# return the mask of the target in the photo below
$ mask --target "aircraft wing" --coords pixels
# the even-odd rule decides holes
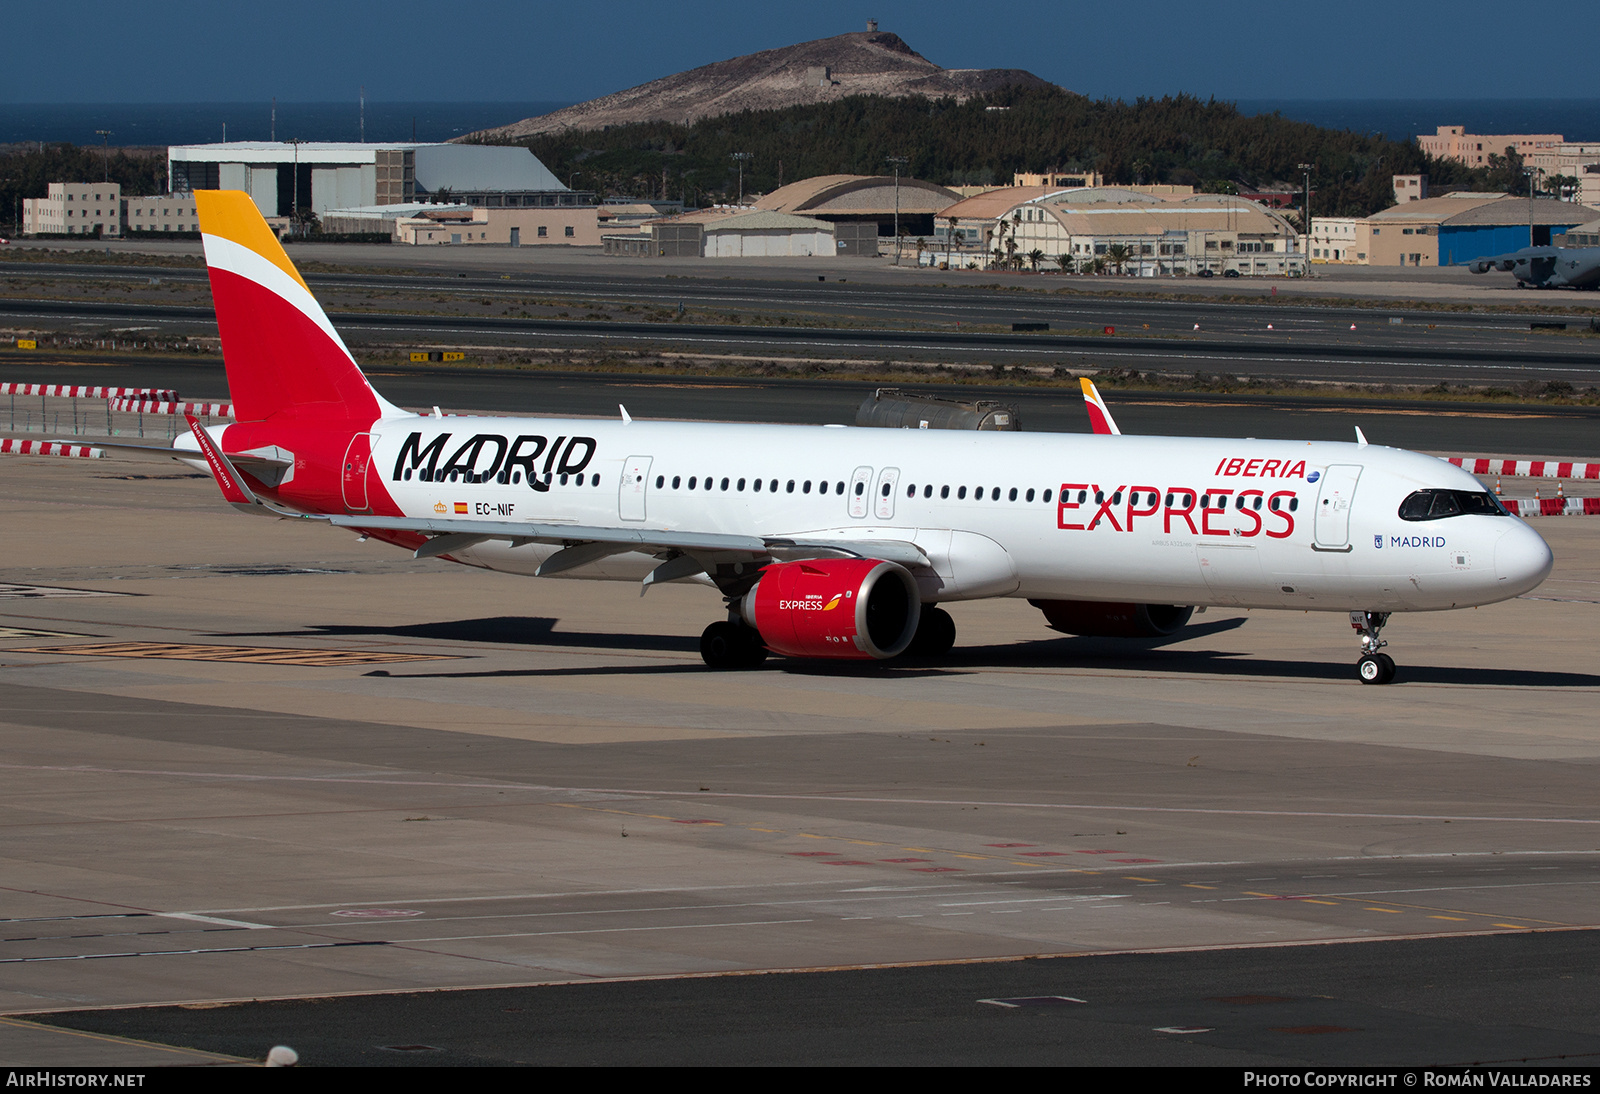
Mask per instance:
[[[786,536],[757,536],[658,529],[505,521],[482,521],[374,516],[350,514],[320,517],[335,526],[356,529],[411,531],[431,538],[415,552],[418,558],[432,557],[494,539],[507,540],[515,544],[538,543],[576,548],[591,544],[603,551],[587,550],[572,558],[592,562],[605,554],[626,551],[657,553],[675,551],[690,554],[743,554],[753,558],[770,557],[797,558],[839,556],[871,558],[912,566],[928,566],[928,555],[912,542],[869,538]],[[548,567],[543,572],[558,572],[566,566]]]
[[[1493,256],[1485,256],[1455,265],[1468,267],[1472,272],[1480,274],[1494,270],[1511,272],[1519,261],[1528,261],[1533,259],[1561,257],[1562,251],[1552,246],[1525,247],[1515,252]]]

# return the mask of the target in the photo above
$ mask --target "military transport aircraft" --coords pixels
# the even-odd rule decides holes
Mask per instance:
[[[1594,289],[1600,286],[1600,248],[1569,248],[1549,246],[1533,246],[1504,255],[1481,258],[1461,264],[1479,274],[1495,270],[1514,273],[1520,287]]]
[[[1359,679],[1384,684],[1395,674],[1379,633],[1393,612],[1457,609],[1501,601],[1537,587],[1553,566],[1547,544],[1465,471],[1424,455],[1360,443],[1118,436],[1102,403],[1101,435],[696,423],[544,418],[418,416],[393,406],[373,389],[246,193],[196,192],[235,422],[190,431],[162,453],[209,468],[226,500],[244,513],[343,527],[428,557],[525,575],[636,582],[643,592],[662,582],[698,582],[720,592],[726,614],[703,632],[701,654],[711,668],[749,668],[768,656],[874,659],[946,653],[956,636],[945,602],[994,597],[1028,598],[1057,630],[1084,635],[1161,636],[1177,632],[1197,605],[1348,612],[1360,642]]]

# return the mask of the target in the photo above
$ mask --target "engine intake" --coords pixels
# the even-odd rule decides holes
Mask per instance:
[[[1194,608],[1183,606],[1055,600],[1030,600],[1031,604],[1041,610],[1052,628],[1070,634],[1086,636],[1140,638],[1166,637],[1175,633],[1189,621]]]
[[[850,659],[887,659],[903,652],[915,636],[920,616],[920,600],[915,580],[905,568],[893,563],[867,559],[818,559],[768,565],[741,603],[744,621],[758,631],[764,644],[775,653],[795,657]]]

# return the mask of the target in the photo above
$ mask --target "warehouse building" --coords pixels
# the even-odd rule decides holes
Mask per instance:
[[[841,175],[817,176],[783,186],[750,202],[755,208],[777,213],[808,216],[825,220],[832,224],[875,224],[878,236],[893,238],[897,222],[902,236],[931,236],[936,215],[962,198],[959,193],[933,183],[909,177]]]
[[[482,208],[594,206],[595,194],[570,190],[524,147],[442,144],[381,144],[302,142],[237,142],[169,148],[169,176],[174,194],[203,189],[230,189],[248,192],[264,216],[291,216],[297,205],[320,216],[331,210],[421,202],[462,202]]]
[[[1553,238],[1600,215],[1587,206],[1550,199],[1486,193],[1459,193],[1405,203],[1379,212],[1365,219],[1369,232],[1367,263],[1372,265],[1451,266],[1528,247],[1551,245]]]
[[[742,257],[808,257],[841,253],[835,226],[820,218],[790,215],[746,206],[721,206],[650,221],[633,232],[605,234],[602,241],[606,255],[642,255],[661,257],[737,258]],[[874,225],[865,226],[876,254],[876,238]],[[846,234],[851,234],[855,226],[846,226]]]
[[[1039,266],[1059,269],[1064,262],[1077,272],[1101,272],[1138,276],[1218,274],[1277,276],[1301,273],[1305,267],[1294,228],[1276,211],[1237,196],[1209,194],[1162,196],[1116,187],[1075,189],[1025,197],[1016,190],[990,192],[949,207],[939,214],[940,231],[921,252],[921,263],[964,268]]]

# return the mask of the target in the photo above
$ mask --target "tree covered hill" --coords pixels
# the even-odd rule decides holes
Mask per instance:
[[[885,156],[904,156],[910,161],[901,173],[948,185],[1008,184],[1014,171],[1096,170],[1110,183],[1175,183],[1224,193],[1239,185],[1300,187],[1304,175],[1297,165],[1310,162],[1317,214],[1364,216],[1392,204],[1392,174],[1429,173],[1432,184],[1485,189],[1511,189],[1518,181],[1428,157],[1414,144],[1292,121],[1277,114],[1244,117],[1233,103],[1182,96],[1134,101],[1092,100],[1052,86],[1015,86],[964,101],[858,96],[833,102],[725,115],[687,125],[653,122],[550,134],[520,141],[575,188],[617,195],[684,197],[692,205],[732,198],[738,188],[735,152],[750,153],[744,169],[745,194],[768,191],[785,182],[831,173],[886,174]]]

